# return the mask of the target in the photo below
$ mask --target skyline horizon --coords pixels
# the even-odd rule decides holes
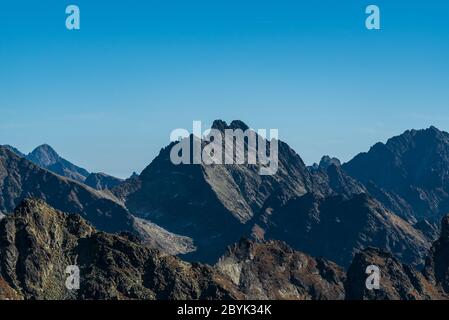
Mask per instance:
[[[140,174],[159,154],[160,150],[166,147],[170,144],[170,139],[167,139],[167,144],[160,147],[158,152],[151,158],[147,164],[142,167],[130,171],[129,174],[120,175],[102,170],[91,170],[88,164],[79,163],[74,161],[69,157],[61,153],[57,147],[47,142],[39,143],[35,146],[29,149],[23,149],[16,145],[13,145],[9,143],[5,143],[0,140],[0,146],[9,146],[15,148],[20,152],[27,156],[40,147],[48,146],[62,158],[86,170],[91,173],[102,173],[125,180],[130,177],[135,173]],[[423,131],[435,128],[441,132],[448,133],[448,131],[432,124],[421,128],[410,128],[388,137],[385,139],[376,141],[370,145],[364,150],[360,150],[347,158],[342,158],[337,155],[326,153],[322,154],[317,160],[307,161],[300,151],[281,137],[278,140],[288,144],[300,157],[306,166],[312,166],[315,164],[319,164],[321,159],[327,156],[332,158],[336,158],[343,164],[348,162],[361,153],[365,153],[369,151],[371,147],[378,143],[386,144],[391,139],[402,135],[408,131]],[[237,119],[235,119],[228,121],[221,119],[217,119],[213,121],[225,121],[228,125],[233,121],[241,121],[250,127],[249,128],[254,130],[254,128],[247,124],[248,122]],[[206,128],[211,128],[212,124]]]

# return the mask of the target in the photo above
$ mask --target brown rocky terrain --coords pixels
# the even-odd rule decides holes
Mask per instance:
[[[227,252],[217,264],[217,268],[231,279],[247,299],[289,299],[312,300],[337,300],[345,298],[344,287],[345,274],[342,268],[331,262],[320,258],[315,259],[310,256],[292,249],[284,243],[279,241],[272,241],[261,243],[247,240],[243,240],[228,248]]]
[[[130,234],[112,235],[97,231],[78,215],[68,215],[53,209],[40,200],[26,200],[10,215],[0,222],[0,299],[153,299],[342,299],[344,295],[343,287],[344,271],[333,263],[297,252],[280,242],[257,243],[253,241],[243,240],[231,247],[215,267],[196,263],[191,264],[151,248]],[[71,291],[65,288],[65,268],[70,265],[77,265],[80,269],[80,289]]]
[[[22,202],[13,213],[0,221],[0,299],[293,299],[308,300],[322,299],[331,300],[352,299],[449,299],[448,284],[449,216],[443,220],[441,236],[434,244],[428,256],[426,266],[422,272],[404,264],[390,254],[378,249],[368,248],[358,252],[347,271],[332,262],[296,251],[281,241],[258,242],[243,239],[230,247],[215,266],[195,263],[188,263],[150,247],[131,234],[125,233],[114,235],[98,231],[80,216],[75,214],[65,214],[50,207],[41,200],[28,199]],[[378,266],[381,272],[380,289],[366,290],[366,268],[369,264]],[[67,275],[65,271],[68,265],[77,265],[80,270],[80,290],[68,290],[65,286]]]
[[[355,256],[354,260],[348,270],[345,287],[346,293],[346,299],[353,300],[419,300],[442,299],[447,299],[448,297],[445,293],[440,290],[439,286],[432,282],[420,272],[402,263],[390,254],[378,249],[368,248]],[[368,290],[364,284],[368,276],[366,269],[369,265],[374,265],[380,268],[380,289]]]
[[[0,291],[3,297],[21,297],[25,299],[212,299],[243,298],[233,284],[210,266],[186,263],[172,256],[162,255],[159,251],[142,244],[139,240],[129,234],[113,235],[97,231],[77,214],[68,215],[53,209],[40,200],[25,200],[16,210],[14,214],[0,221],[0,280]],[[79,265],[81,276],[80,289],[72,291],[66,290],[65,283],[67,276],[65,270],[68,265]]]

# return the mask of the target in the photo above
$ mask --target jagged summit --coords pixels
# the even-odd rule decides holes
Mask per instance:
[[[215,129],[222,131],[223,131],[227,129],[233,129],[231,130],[242,129],[240,130],[245,131],[250,128],[242,121],[238,120],[234,120],[228,125],[225,121],[221,120],[215,120],[210,128]]]
[[[330,156],[326,155],[321,158],[319,165],[320,168],[326,170],[329,166],[333,165],[337,167],[341,167],[341,163],[339,159],[334,157],[331,158]]]
[[[48,167],[58,162],[61,158],[58,154],[50,145],[46,144],[42,144],[34,149],[27,157],[28,160],[43,167]]]

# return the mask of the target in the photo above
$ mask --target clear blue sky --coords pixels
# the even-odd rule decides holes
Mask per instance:
[[[0,144],[10,143],[27,153],[40,143],[49,143],[64,157],[92,171],[102,171],[122,177],[143,169],[168,142],[170,131],[179,127],[191,129],[192,120],[201,120],[208,126],[216,117],[224,120],[241,119],[254,128],[279,128],[280,138],[288,143],[310,164],[326,153],[346,160],[375,143],[410,128],[421,128],[433,125],[449,131],[449,2],[432,0],[420,1],[344,1],[220,0],[98,1],[92,0],[48,1],[2,1],[0,5]],[[81,31],[65,30],[65,6],[76,3],[81,9]],[[381,31],[365,30],[365,6],[376,3],[381,9]]]

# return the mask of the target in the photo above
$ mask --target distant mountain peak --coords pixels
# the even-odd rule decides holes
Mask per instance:
[[[339,159],[334,157],[331,158],[330,156],[326,155],[322,157],[319,164],[319,167],[326,170],[329,166],[334,165],[337,167],[341,167],[341,163]]]
[[[43,168],[53,172],[57,174],[80,182],[84,182],[89,175],[88,171],[75,165],[61,157],[50,145],[46,144],[42,144],[33,150],[26,158],[26,159]]]
[[[46,144],[42,144],[36,148],[27,156],[28,160],[30,160],[35,163],[40,165],[41,166],[46,167],[54,164],[60,160],[60,156],[58,154],[50,145]]]

